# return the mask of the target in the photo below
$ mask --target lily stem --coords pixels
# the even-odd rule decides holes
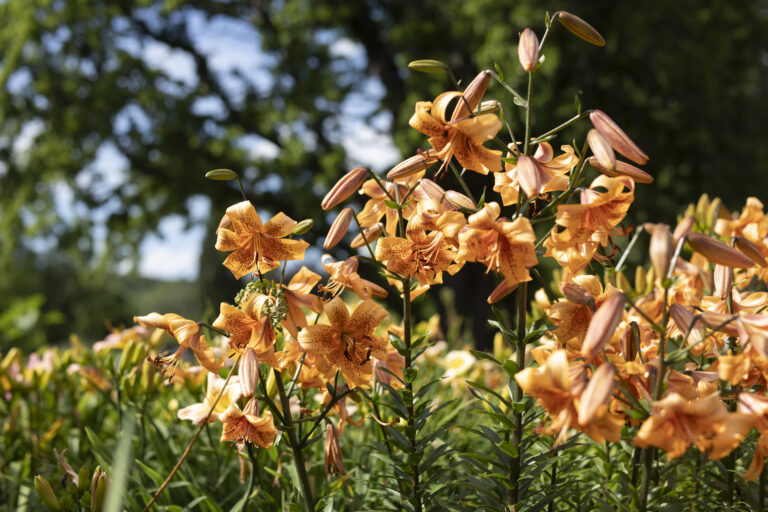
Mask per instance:
[[[314,512],[315,505],[308,477],[302,446],[297,439],[295,426],[290,409],[290,403],[283,382],[281,373],[274,369],[275,378],[283,411],[284,426],[294,458],[302,490],[302,494],[306,507],[307,512]]]

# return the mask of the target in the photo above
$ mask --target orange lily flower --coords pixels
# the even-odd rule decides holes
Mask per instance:
[[[387,235],[392,236],[396,233],[398,221],[398,212],[385,204],[389,197],[402,199],[406,197],[413,180],[397,184],[382,180],[382,183],[386,190],[383,189],[375,179],[369,179],[362,186],[359,193],[366,195],[371,198],[365,204],[363,209],[357,216],[362,227],[369,227],[375,225],[382,217],[386,216],[386,221],[385,225]],[[411,201],[405,207],[402,212],[405,219],[409,219],[416,209],[415,202]]]
[[[737,447],[756,422],[756,416],[752,414],[736,413],[730,414],[717,393],[689,401],[679,394],[672,392],[661,400],[652,403],[652,415],[644,421],[633,442],[638,447],[656,446],[666,451],[669,460],[682,456],[691,444],[714,460],[724,457]]]
[[[618,292],[616,288],[609,284],[604,289],[597,277],[592,275],[581,275],[573,277],[573,283],[584,290],[591,296],[593,304],[580,304],[569,301],[567,297],[552,304],[549,308],[548,316],[557,328],[551,332],[561,344],[566,344],[571,350],[580,350],[590,322],[595,310],[601,306],[609,297]]]
[[[324,305],[324,310],[331,325],[308,325],[299,334],[298,341],[303,350],[311,354],[321,354],[332,368],[341,370],[342,374],[350,386],[360,386],[369,383],[373,372],[372,356],[382,360],[387,357],[385,340],[374,333],[377,326],[389,313],[370,299],[361,302],[351,316],[343,301],[337,297]]]
[[[134,317],[134,321],[145,327],[156,328],[164,330],[179,342],[179,349],[172,355],[156,359],[156,363],[163,366],[178,364],[186,349],[191,349],[201,365],[210,371],[215,373],[219,371],[223,364],[222,358],[217,358],[213,350],[206,341],[205,336],[201,334],[199,324],[173,313],[162,315],[153,312],[146,316]]]
[[[257,270],[264,273],[277,267],[280,261],[303,259],[308,242],[297,240],[280,240],[292,232],[297,223],[281,212],[264,224],[250,201],[243,201],[228,208],[217,231],[216,249],[220,251],[233,251],[223,263],[238,279],[247,274]]]
[[[489,270],[500,272],[511,286],[531,279],[528,268],[536,265],[538,261],[534,248],[536,237],[529,220],[523,216],[513,221],[498,218],[501,209],[496,202],[486,203],[482,209],[468,218],[468,224],[459,232],[459,251],[456,257],[457,261],[475,261],[486,265]]]
[[[326,271],[331,276],[327,285],[321,288],[335,295],[340,294],[344,289],[348,288],[358,295],[362,299],[368,299],[372,297],[387,297],[387,292],[383,288],[372,282],[360,277],[357,271],[359,263],[357,257],[351,257],[343,261],[334,262],[332,257],[326,254],[322,257],[321,262]]]
[[[272,413],[267,410],[261,418],[258,414],[258,401],[252,398],[241,412],[235,404],[231,404],[221,418],[223,426],[220,442],[235,442],[239,444],[246,442],[268,449],[272,446],[278,432],[274,425]]]
[[[243,302],[241,308],[235,307],[226,303],[220,303],[220,314],[212,325],[230,333],[229,344],[232,353],[241,353],[248,347],[253,348],[260,362],[268,364],[274,368],[281,369],[280,365],[274,351],[275,333],[273,329],[271,319],[262,313],[262,308],[271,297],[264,295],[258,295]]]
[[[485,148],[483,143],[494,138],[501,128],[501,121],[493,114],[486,114],[454,120],[447,113],[448,106],[453,100],[458,98],[459,102],[455,108],[462,104],[462,93],[457,91],[449,91],[441,94],[432,102],[426,101],[417,102],[414,114],[409,121],[409,125],[421,133],[430,137],[429,142],[436,152],[436,156],[446,164],[454,156],[464,168],[483,174],[501,170],[501,151]]]

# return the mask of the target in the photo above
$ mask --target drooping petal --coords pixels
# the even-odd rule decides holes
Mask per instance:
[[[286,215],[282,212],[279,212],[266,223],[263,227],[263,233],[274,238],[281,238],[290,234],[298,223]]]

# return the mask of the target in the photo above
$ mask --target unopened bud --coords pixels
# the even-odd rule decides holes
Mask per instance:
[[[34,487],[37,492],[40,499],[50,510],[57,511],[62,510],[61,505],[50,484],[43,476],[37,475],[34,479]]]
[[[743,236],[736,236],[734,239],[736,248],[752,260],[756,264],[763,268],[767,266],[766,261],[758,247]]]
[[[361,186],[369,172],[369,169],[365,167],[358,167],[349,172],[338,181],[326,195],[321,203],[322,208],[325,210],[331,209],[352,195]]]
[[[570,32],[581,39],[589,43],[600,47],[605,46],[606,42],[602,35],[588,23],[586,21],[575,15],[565,11],[559,11],[557,14],[558,21]]]
[[[658,224],[653,231],[650,242],[649,251],[651,262],[656,275],[662,280],[666,278],[675,251],[675,247],[673,239],[670,233],[669,228],[666,224]]]
[[[705,325],[711,329],[715,329],[732,336],[739,336],[739,329],[735,318],[731,315],[709,311],[701,311],[700,316]]]
[[[611,177],[624,176],[628,177],[637,183],[649,184],[653,182],[654,180],[653,176],[634,166],[625,162],[619,160],[615,160],[615,165],[613,169],[606,168],[598,161],[596,157],[593,156],[588,158],[588,163],[595,169],[601,173]]]
[[[443,63],[437,60],[431,59],[423,59],[419,60],[413,61],[408,64],[409,68],[415,71],[426,73],[441,73],[447,71],[447,66]]]
[[[240,362],[239,375],[239,380],[241,388],[242,396],[247,397],[252,397],[259,381],[259,364],[258,357],[254,349],[249,347],[245,351]]]
[[[580,398],[578,420],[579,424],[586,426],[594,419],[601,406],[608,404],[613,393],[615,370],[614,366],[610,363],[604,363],[594,372],[586,388]]]
[[[458,102],[450,121],[455,121],[469,116],[476,109],[487,89],[491,79],[491,74],[489,70],[484,70],[479,73],[467,87],[463,94],[463,98]],[[469,104],[469,110],[467,106]]]
[[[521,154],[518,158],[516,170],[520,186],[527,197],[532,198],[538,195],[541,185],[541,176],[536,163],[533,158]]]
[[[313,219],[304,219],[296,224],[292,232],[293,235],[302,235],[306,233],[312,229],[313,225]]]
[[[539,41],[534,31],[529,28],[527,28],[521,33],[518,48],[518,55],[519,61],[523,69],[527,72],[531,72],[535,70],[539,56]]]
[[[753,260],[722,242],[697,232],[691,232],[688,236],[687,240],[692,249],[701,254],[711,262],[731,267],[744,268],[751,268],[755,264]]]
[[[482,101],[477,112],[477,115],[487,114],[491,113],[495,113],[501,109],[501,103],[497,100],[490,100],[486,101]]]
[[[430,166],[438,161],[434,150],[422,151],[415,155],[410,157],[394,166],[387,174],[387,179],[394,181],[403,180],[411,176],[415,175],[424,171]]]
[[[227,181],[239,178],[239,174],[234,171],[227,169],[217,169],[215,170],[209,171],[205,174],[205,178],[212,180],[216,180]]]
[[[134,353],[138,350],[137,342],[133,339],[128,341],[122,352],[118,366],[118,374],[121,375],[125,373],[130,367]]]
[[[335,426],[329,421],[326,427],[325,460],[325,472],[326,476],[332,473],[335,474],[345,474],[345,470],[337,432]]]
[[[701,341],[702,336],[702,329],[692,312],[685,307],[679,304],[672,304],[669,309],[669,315],[679,330],[687,340],[688,345]]]
[[[259,401],[256,399],[251,397],[248,401],[243,409],[243,414],[251,416],[259,416]]]
[[[589,146],[597,160],[598,164],[609,172],[613,172],[615,168],[615,155],[613,150],[610,145],[602,135],[595,129],[591,129],[587,135],[587,141]]]
[[[625,299],[623,293],[617,292],[605,301],[596,312],[592,318],[588,327],[582,346],[581,353],[583,357],[590,359],[602,350],[606,343],[611,339],[623,316],[624,311]]]
[[[354,215],[354,212],[352,208],[347,207],[342,210],[333,222],[325,239],[324,246],[323,244],[324,249],[329,250],[340,242],[346,233]]]
[[[89,468],[86,466],[82,466],[78,473],[78,479],[77,483],[79,492],[84,492],[88,490],[88,486],[89,482],[88,482],[90,474],[91,474]]]
[[[450,190],[445,192],[445,199],[452,205],[457,208],[469,210],[473,211],[477,210],[477,206],[470,198],[465,195],[455,191]]]
[[[445,193],[446,191],[439,185],[433,181],[424,177],[419,183],[418,190],[427,198],[431,199],[437,202],[440,202],[444,200]]]
[[[733,272],[732,268],[717,264],[714,269],[713,276],[715,295],[721,299],[726,299],[730,295],[733,284]]]
[[[350,245],[351,248],[360,248],[366,245],[366,241],[370,243],[376,240],[383,234],[384,230],[384,225],[379,222],[365,229],[363,233],[359,233],[352,241]]]
[[[695,217],[691,215],[688,215],[681,220],[676,227],[672,235],[675,245],[684,237],[688,235],[691,231],[695,223]]]
[[[567,282],[561,282],[559,288],[564,297],[570,302],[580,305],[591,305],[593,309],[595,304],[593,295],[590,291],[575,283]]]
[[[638,165],[643,165],[647,162],[649,158],[627,135],[608,115],[598,109],[590,113],[590,120],[597,131],[603,136],[613,149]]]
[[[504,279],[493,291],[487,299],[488,304],[493,304],[497,302],[513,291],[517,288],[517,284],[511,284],[509,280]]]
[[[638,352],[638,347],[640,346],[639,329],[637,322],[633,321],[626,328],[621,340],[622,346],[622,352],[626,362],[634,361],[636,359]]]
[[[369,288],[372,297],[379,298],[383,298],[387,297],[388,293],[384,288],[368,280],[362,279],[363,283]]]
[[[90,508],[91,512],[100,512],[103,508],[104,503],[109,482],[109,479],[106,473],[99,467],[97,467],[93,475],[91,483],[91,503]]]

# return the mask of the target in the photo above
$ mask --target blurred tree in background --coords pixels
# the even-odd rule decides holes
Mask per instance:
[[[656,184],[640,188],[632,221],[674,220],[674,214],[704,191],[719,196],[733,209],[765,188],[768,152],[761,123],[768,113],[767,43],[768,1],[748,0],[736,4],[723,0],[631,3],[627,1],[550,2],[486,0],[364,1],[295,0],[167,1],[7,0],[0,8],[0,120],[0,343],[29,347],[65,339],[72,331],[94,340],[105,334],[105,321],[130,323],[130,316],[152,307],[194,316],[232,297],[235,284],[219,264],[222,258],[213,248],[214,230],[225,208],[241,197],[235,187],[203,180],[205,170],[224,167],[240,171],[251,199],[261,210],[316,220],[312,236],[321,239],[328,221],[319,208],[319,198],[342,173],[361,162],[385,172],[398,156],[386,147],[391,136],[402,156],[412,155],[423,137],[406,127],[415,103],[451,87],[444,75],[411,74],[406,63],[417,58],[443,59],[464,82],[498,62],[513,85],[520,85],[516,53],[518,34],[526,25],[542,32],[545,9],[571,11],[592,23],[609,41],[602,50],[585,44],[558,28],[537,82],[535,121],[548,126],[573,114],[576,94],[585,108],[599,108],[612,115],[652,158],[647,168],[656,176]],[[198,284],[163,285],[138,277],[139,244],[173,213],[206,228]],[[489,94],[509,100],[499,87]],[[453,287],[471,286],[471,275]],[[473,305],[461,305],[460,312],[470,314]],[[485,320],[475,318],[477,333]],[[470,184],[482,190],[481,179]]]

